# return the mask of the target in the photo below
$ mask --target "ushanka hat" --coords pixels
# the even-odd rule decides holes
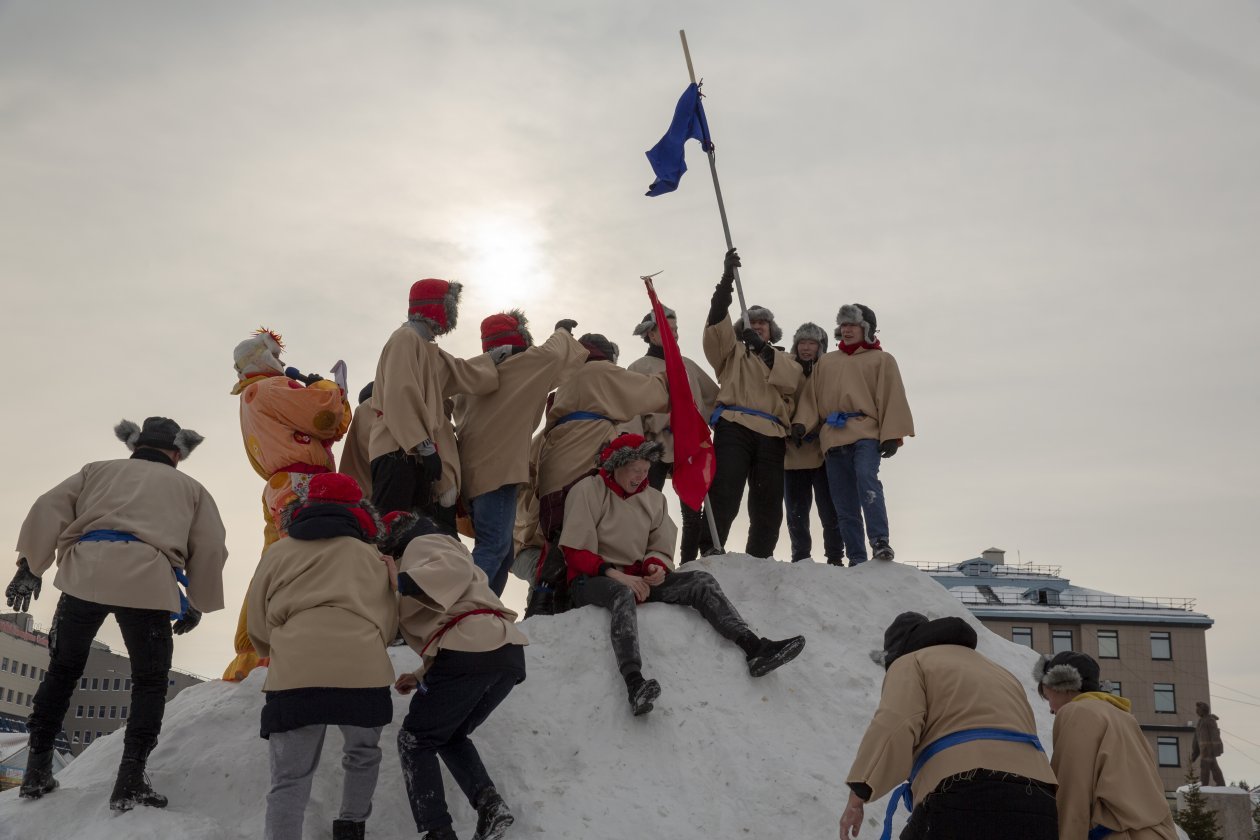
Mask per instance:
[[[826,333],[821,327],[812,322],[807,322],[798,327],[793,337],[790,352],[795,356],[798,344],[804,340],[811,340],[819,343],[819,354],[826,352],[828,342]]]
[[[462,284],[434,278],[427,278],[416,282],[411,287],[409,296],[408,319],[415,321],[421,321],[427,324],[436,336],[448,333],[456,327],[459,301],[462,291]]]
[[[630,433],[622,433],[604,447],[599,456],[599,467],[610,474],[618,468],[636,460],[659,461],[664,449],[664,445],[656,441],[648,441],[641,435]]]
[[[528,328],[528,322],[523,312],[517,308],[509,311],[488,316],[480,323],[481,339],[483,352],[499,346],[508,346],[526,348],[533,346],[534,342]]]
[[[138,448],[145,447],[179,452],[181,459],[187,459],[195,448],[204,440],[203,436],[190,429],[182,429],[175,421],[164,417],[156,416],[144,419],[142,426],[125,419],[119,422],[114,428],[115,435],[133,452]]]
[[[781,340],[783,333],[776,321],[773,312],[767,308],[757,305],[748,306],[747,312],[749,323],[755,320],[760,320],[769,322],[770,328],[770,343],[776,343]]]
[[[650,343],[649,333],[656,328],[656,319],[654,310],[649,310],[635,327],[632,334],[641,336],[645,342]],[[665,316],[668,320],[676,322],[676,312],[668,307],[662,306]]]
[[[842,305],[837,314],[836,319],[837,327],[835,333],[836,339],[841,341],[840,326],[845,323],[857,324],[863,327],[865,343],[871,344],[875,342],[875,334],[877,330],[877,322],[875,314],[870,308],[859,303]]]
[[[1043,688],[1065,691],[1096,692],[1102,690],[1099,664],[1091,657],[1083,653],[1072,651],[1063,651],[1051,657],[1042,656],[1034,667],[1033,675],[1038,685],[1038,692],[1044,697]]]
[[[597,361],[604,360],[616,363],[619,356],[619,347],[602,334],[588,333],[581,336],[578,341],[589,353],[588,361]]]

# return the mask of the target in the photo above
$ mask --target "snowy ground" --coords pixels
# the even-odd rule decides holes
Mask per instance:
[[[593,608],[525,621],[529,677],[474,736],[493,777],[518,819],[508,837],[613,840],[636,838],[826,838],[836,836],[848,764],[878,699],[883,671],[868,656],[881,646],[883,629],[896,614],[910,608],[934,617],[960,615],[977,628],[980,651],[1007,667],[1028,687],[1043,743],[1049,748],[1051,716],[1031,688],[1030,674],[1036,654],[988,632],[944,589],[920,572],[899,564],[869,564],[852,570],[812,564],[785,564],[733,555],[701,561],[718,579],[754,629],[773,638],[804,632],[809,643],[797,661],[758,681],[749,678],[742,654],[689,610],[648,604],[639,612],[645,675],[659,679],[664,691],[652,714],[631,718],[607,641],[607,613]],[[62,788],[39,802],[18,801],[15,790],[0,796],[0,840],[37,840],[70,837],[80,840],[212,840],[261,837],[269,775],[266,742],[257,737],[263,673],[257,672],[241,685],[212,682],[182,692],[168,707],[161,742],[150,759],[153,786],[170,798],[169,808],[113,815],[106,804],[122,747],[121,731],[94,743],[59,776]],[[407,837],[415,834],[398,769],[394,726],[382,738],[385,756],[368,837]],[[339,734],[329,734],[307,817],[305,838],[329,838],[340,795]],[[472,836],[473,813],[451,783],[448,796],[460,838]],[[868,805],[863,838],[877,839],[885,802]],[[391,649],[398,672],[415,668],[414,653]],[[395,721],[401,721],[409,698],[396,698]]]

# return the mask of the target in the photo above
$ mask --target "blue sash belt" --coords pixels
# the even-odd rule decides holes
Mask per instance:
[[[612,419],[596,412],[582,411],[576,411],[565,415],[556,420],[552,427],[553,429],[565,423],[573,421],[596,420],[604,421],[612,423]]]
[[[728,410],[760,417],[769,420],[782,427],[787,428],[786,424],[776,416],[770,413],[746,407],[735,405],[729,405],[718,403],[711,415],[709,421],[709,426],[715,426],[724,411]]]
[[[887,807],[883,829],[880,840],[891,840],[892,818],[899,804],[904,803],[907,810],[912,810],[913,804],[911,790],[911,785],[924,765],[942,751],[952,746],[977,740],[992,740],[1022,742],[1030,744],[1043,753],[1045,752],[1036,735],[992,728],[978,728],[950,733],[932,742],[920,752],[913,764],[908,780],[893,791]]]
[[[1102,825],[1096,825],[1090,829],[1087,836],[1089,840],[1101,840],[1111,834],[1114,833],[1113,830]]]
[[[80,537],[79,542],[142,542],[139,538],[129,532],[107,529],[98,529],[86,533]],[[177,587],[180,603],[179,613],[170,613],[171,619],[176,620],[182,619],[187,611],[189,604],[185,591],[189,581],[182,569],[171,567],[177,582]]]
[[[862,412],[846,412],[836,411],[827,415],[824,422],[828,425],[838,429],[844,428],[849,419],[867,416]]]

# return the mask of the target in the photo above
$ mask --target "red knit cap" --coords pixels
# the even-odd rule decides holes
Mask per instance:
[[[350,476],[339,473],[324,473],[313,476],[310,481],[307,502],[312,503],[335,503],[347,505],[357,505],[362,499],[362,491],[355,479]]]
[[[487,316],[481,323],[481,336],[483,352],[498,346],[527,347],[532,345],[532,338],[526,326],[527,322],[520,310],[514,310]]]
[[[435,331],[441,334],[447,332],[454,327],[454,311],[458,301],[460,286],[441,279],[427,278],[414,283],[410,289],[408,313],[409,317],[418,315],[435,324]]]

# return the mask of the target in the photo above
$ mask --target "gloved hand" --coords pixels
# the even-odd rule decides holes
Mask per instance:
[[[806,435],[806,430],[804,424],[793,423],[790,428],[790,439],[798,448],[802,446]]]
[[[512,355],[514,348],[510,345],[498,345],[487,352],[496,366],[500,364]]]
[[[38,599],[42,586],[42,580],[30,571],[28,561],[24,557],[19,559],[17,572],[5,591],[6,603],[17,612],[27,612],[32,599]]]
[[[199,623],[202,617],[202,612],[189,604],[182,618],[175,621],[172,626],[172,632],[176,635],[182,635],[194,629]]]
[[[724,270],[721,279],[715,288],[711,302],[711,306],[706,323],[712,325],[717,323],[727,316],[733,297],[734,269],[740,265],[740,259],[734,248],[727,251],[724,261]]]
[[[741,339],[749,350],[756,353],[760,353],[767,344],[753,328],[745,328],[742,332]]]
[[[430,483],[437,481],[442,473],[442,461],[431,439],[427,439],[413,448],[413,454],[419,459],[422,469],[421,480]]]
[[[722,281],[726,283],[733,283],[735,270],[742,265],[740,258],[735,247],[731,247],[726,253],[724,260],[724,265]]]
[[[557,330],[564,329],[572,335],[578,323],[576,320],[569,318],[558,321],[555,325],[555,329]]]
[[[880,442],[879,447],[879,451],[881,458],[890,458],[896,454],[900,445],[900,441],[896,439],[891,439]]]

